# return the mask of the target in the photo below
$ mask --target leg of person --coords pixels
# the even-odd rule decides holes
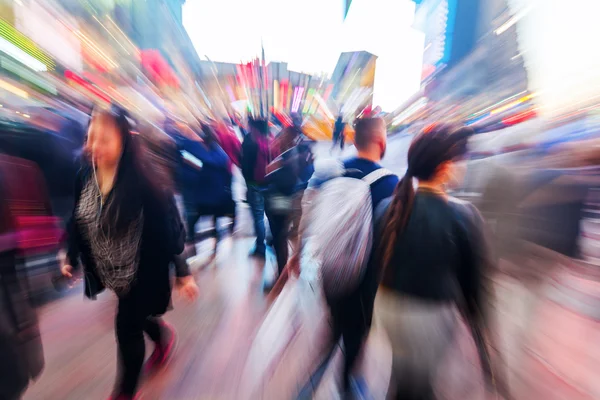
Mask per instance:
[[[273,245],[276,255],[279,275],[281,274],[288,260],[288,250],[287,225],[288,227],[286,215],[274,214],[268,212],[267,215],[273,238]]]
[[[362,346],[369,332],[370,322],[364,312],[361,302],[361,295],[359,290],[357,290],[347,297],[346,306],[342,309],[343,315],[343,322],[341,327],[344,346],[344,353],[343,388],[346,393],[350,393],[352,372],[359,357]]]
[[[143,363],[145,354],[145,346],[143,332],[146,319],[147,316],[140,312],[135,300],[128,298],[119,300],[117,316],[116,317],[116,333],[118,345],[119,361],[119,374],[117,388],[119,395],[133,397],[136,392]]]
[[[231,220],[230,229],[230,235],[233,235],[235,232],[236,225],[237,219],[236,220],[237,216],[236,206],[234,202],[230,216]]]
[[[144,368],[146,372],[150,372],[163,366],[166,362],[174,349],[176,335],[174,329],[168,324],[163,321],[158,317],[148,317],[145,321],[143,330],[155,344],[155,348]]]
[[[195,228],[200,216],[197,205],[190,204],[186,204],[186,220],[187,224],[186,241],[189,243],[195,243],[196,228]]]
[[[256,187],[250,185],[248,188],[247,198],[251,208],[256,238],[256,243],[254,253],[260,256],[265,254],[265,227],[264,218],[265,210],[264,197]]]
[[[214,252],[216,255],[217,251],[218,245],[221,239],[221,234],[219,224],[219,215],[215,213],[212,217],[214,228],[214,233],[215,241]]]

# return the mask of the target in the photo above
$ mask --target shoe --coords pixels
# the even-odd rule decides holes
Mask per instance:
[[[161,325],[163,338],[163,343],[157,343],[153,352],[144,366],[144,370],[147,374],[157,370],[164,366],[169,358],[172,354],[175,347],[176,337],[176,333],[173,327],[162,321],[159,324]]]

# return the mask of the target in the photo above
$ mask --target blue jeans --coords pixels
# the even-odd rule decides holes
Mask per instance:
[[[250,206],[254,225],[254,229],[256,237],[256,250],[259,251],[264,252],[266,248],[265,241],[265,236],[266,236],[264,219],[265,215],[265,203],[264,194],[260,191],[259,187],[249,184],[248,183],[247,200]]]

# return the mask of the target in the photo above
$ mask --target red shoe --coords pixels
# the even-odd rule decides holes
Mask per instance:
[[[162,343],[157,343],[155,348],[145,365],[144,370],[146,373],[150,373],[164,366],[172,354],[175,347],[176,339],[176,333],[173,327],[167,323],[161,321],[160,324],[163,331],[162,333],[163,337]]]

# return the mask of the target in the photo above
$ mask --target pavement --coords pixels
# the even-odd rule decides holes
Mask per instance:
[[[167,368],[144,380],[141,387],[143,400],[241,399],[240,386],[246,371],[253,368],[252,360],[257,359],[253,344],[270,306],[262,287],[273,279],[275,268],[274,254],[268,254],[267,260],[260,261],[247,256],[252,246],[252,227],[248,205],[239,201],[238,222],[234,236],[225,238],[213,255],[214,241],[208,238],[197,245],[197,256],[188,260],[200,288],[200,298],[190,305],[174,294],[174,309],[166,314],[165,319],[178,330],[178,343],[176,351]],[[46,367],[39,380],[31,385],[24,397],[25,400],[91,400],[108,398],[116,375],[116,345],[114,332],[115,298],[111,293],[104,293],[95,301],[83,300],[81,288],[74,288],[60,298],[39,307],[40,325],[45,351]],[[512,393],[515,399],[540,398],[518,395],[526,392],[523,374],[527,335],[531,328],[532,312],[542,301],[542,297],[535,294],[515,278],[499,277],[496,283],[497,300],[495,315],[509,374],[508,380],[520,393]],[[406,153],[410,141],[408,137],[396,136],[390,139],[384,166],[402,175],[406,167]],[[340,156],[349,157],[355,152],[351,146],[343,152],[336,150],[330,154],[330,143],[318,143],[315,148],[316,157]],[[290,378],[293,373],[292,360],[278,367],[278,376]],[[245,198],[244,187],[238,175],[234,184],[235,197],[239,200]],[[263,348],[268,349],[275,344],[263,340]],[[200,229],[210,227],[210,222],[201,222]],[[151,343],[147,344],[147,354],[151,353]],[[253,398],[276,399],[257,395]],[[545,310],[550,313],[552,308],[546,305]]]

